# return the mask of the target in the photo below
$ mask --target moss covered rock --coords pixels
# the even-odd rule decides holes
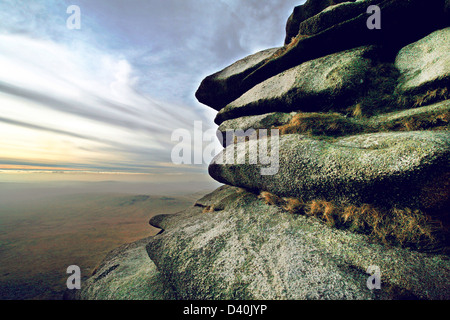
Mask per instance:
[[[264,190],[286,197],[296,197],[306,200],[321,198],[339,202],[348,202],[357,204],[368,203],[383,206],[401,205],[407,207],[420,208],[426,202],[422,194],[422,190],[429,187],[429,183],[441,175],[450,171],[450,132],[415,131],[411,132],[392,132],[368,134],[340,138],[330,142],[296,134],[279,136],[279,144],[272,144],[271,138],[250,141],[228,147],[211,162],[208,173],[219,182],[252,190]],[[269,166],[261,164],[259,152],[252,152],[262,145],[276,146],[278,152],[278,159],[271,154],[271,167],[278,165],[275,175],[263,175],[261,169]],[[227,161],[226,154],[232,153],[235,147],[235,161]]]
[[[208,196],[208,204],[214,204],[214,199],[220,202],[236,190],[236,194],[220,211],[204,212],[198,207],[192,207],[179,214],[153,218],[150,223],[166,231],[151,239],[147,247],[148,254],[181,299],[233,300],[238,299],[329,300],[412,299],[448,299],[450,295],[450,262],[445,256],[433,255],[371,243],[366,235],[331,228],[314,218],[289,214],[276,206],[267,205],[254,194],[224,187]],[[366,272],[369,266],[378,266],[381,272],[381,290],[369,290],[366,283],[370,275]]]
[[[294,36],[295,37],[299,32],[299,27],[302,22],[309,19],[328,7],[336,5],[343,2],[354,2],[355,0],[309,0],[302,5],[298,6],[294,8],[293,12],[288,19],[286,26],[286,36],[285,43],[288,44]]]
[[[419,41],[412,43],[400,50],[396,58],[395,65],[400,70],[401,74],[400,80],[396,90],[401,93],[420,93],[439,88],[450,88],[450,27],[433,32]]]
[[[93,275],[85,282],[83,282],[81,290],[77,291],[74,299],[81,300],[171,300],[175,299],[174,293],[154,264],[149,258],[147,253],[145,247],[150,239],[148,238],[118,248],[112,251],[104,260]]]
[[[362,47],[330,55],[304,63],[279,74],[259,84],[228,105],[219,112],[216,118],[216,123],[220,125],[223,121],[239,117],[280,111],[287,112],[296,110],[309,111],[321,111],[345,105],[351,101],[355,100],[364,84],[364,80],[372,62],[367,56],[377,49],[373,47]]]
[[[258,52],[238,61],[222,70],[204,79],[201,84],[196,93],[196,97],[200,102],[205,104],[218,111],[231,101],[237,98],[242,93],[236,89],[244,78],[259,67],[263,65],[267,59],[279,50],[278,47]]]

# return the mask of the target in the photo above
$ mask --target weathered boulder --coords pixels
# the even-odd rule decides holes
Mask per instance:
[[[424,92],[438,88],[450,88],[450,27],[433,32],[419,41],[412,43],[401,49],[396,58],[395,65],[400,71],[401,75],[396,90],[400,93],[413,93]]]
[[[268,134],[273,129],[278,129],[280,135],[298,133],[325,138],[353,135],[359,133],[376,132],[381,130],[381,127],[378,128],[378,124],[370,125],[363,120],[347,117],[338,113],[304,113],[300,112],[284,113],[279,112],[255,116],[249,116],[228,120],[222,123],[218,129],[218,136],[224,147],[232,143],[239,143],[246,139],[257,138],[261,129],[266,130]]]
[[[149,258],[145,248],[151,238],[147,238],[133,243],[122,246],[112,251],[104,260],[93,275],[86,281],[82,283],[82,289],[76,291],[74,299],[81,300],[171,300],[175,299],[174,293],[154,264]]]
[[[288,19],[286,26],[286,33],[285,44],[290,43],[292,38],[296,36],[299,32],[299,26],[302,22],[315,15],[319,13],[326,8],[330,6],[336,5],[343,2],[353,2],[356,0],[308,0],[305,4],[298,6],[294,8],[293,12]]]
[[[223,122],[218,129],[218,134],[219,140],[222,144],[224,146],[234,142],[234,138],[239,130],[243,131],[244,135],[248,133],[247,130],[252,129],[256,130],[261,129],[269,129],[283,125],[289,122],[296,113],[295,112],[289,113],[275,112],[261,115],[251,116],[246,116],[228,120]],[[231,138],[228,144],[227,142],[227,132],[229,132],[232,131],[233,133],[230,138]]]
[[[263,64],[267,58],[271,57],[279,48],[273,48],[256,53],[236,62],[230,66],[204,79],[196,93],[196,98],[201,102],[217,110],[219,110],[229,102],[231,97],[235,97],[240,95],[236,88],[243,79]]]
[[[313,35],[325,30],[333,26],[353,18],[366,11],[369,5],[379,3],[379,0],[366,0],[368,1],[345,2],[333,5],[328,7],[319,13],[305,20],[299,24],[298,31],[298,35]]]
[[[229,134],[229,143],[237,143],[241,141],[243,136],[250,138],[256,138],[259,130],[263,129],[268,131],[272,129],[279,129],[281,134],[287,134],[298,133],[325,138],[346,136],[358,134],[392,131],[440,130],[450,129],[450,100],[445,100],[440,102],[420,107],[376,115],[368,118],[362,117],[350,117],[337,113],[306,113],[296,112],[286,113],[278,112],[252,116],[246,116],[228,120],[223,122],[218,129],[218,136],[223,146],[227,146],[227,134]],[[235,137],[241,137],[241,140],[236,140]]]
[[[327,111],[331,109],[346,106],[358,97],[365,85],[366,77],[371,66],[370,56],[377,48],[371,47],[362,47],[341,52],[306,62],[279,74],[259,84],[219,111],[215,121],[219,124],[226,120],[251,115],[255,115],[276,112],[287,112],[298,110],[306,112],[311,111]]]
[[[334,21],[339,21],[339,16],[332,16],[333,10],[322,13],[321,17],[334,17],[323,22],[322,27],[318,27],[317,31],[323,30],[313,35],[299,38],[293,43],[284,47],[261,52],[247,58],[238,64],[245,66],[244,70],[238,67],[238,72],[232,72],[232,76],[221,80],[219,75],[222,71],[206,78],[196,93],[197,99],[201,102],[215,109],[219,110],[258,84],[280,73],[307,61],[342,51],[366,45],[376,44],[384,47],[383,56],[392,56],[402,47],[425,36],[438,28],[450,25],[444,10],[445,0],[436,0],[432,2],[425,2],[421,0],[385,0],[378,3],[383,13],[382,30],[368,30],[367,25],[367,6],[371,4],[374,0],[362,0],[365,5],[358,3],[352,6],[355,16],[334,25],[327,27]],[[314,24],[315,18],[308,23]],[[318,17],[319,21],[326,19]]]
[[[272,138],[253,140],[243,143],[229,146],[213,159],[209,167],[210,176],[222,183],[257,191],[268,191],[283,197],[297,197],[307,201],[317,199],[358,204],[366,203],[389,207],[397,205],[405,207],[421,208],[428,202],[426,198],[432,193],[433,181],[450,172],[450,131],[413,131],[411,132],[390,132],[359,135],[335,139],[334,141],[319,140],[302,135],[292,134],[280,136],[278,144],[271,141]],[[274,146],[274,150],[278,150],[278,154],[270,154],[271,167],[278,166],[274,175],[262,174],[261,168],[267,168],[267,162],[261,165],[259,152],[253,152],[263,145]],[[234,152],[235,156],[234,161],[228,160],[226,156]],[[443,199],[436,207],[447,203],[449,199]]]
[[[378,115],[368,119],[365,122],[371,127],[380,131],[387,130],[393,130],[391,131],[413,129],[417,127],[416,129],[430,129],[440,127],[445,127],[448,129],[450,125],[450,99],[422,107],[415,108],[383,114]]]
[[[431,2],[427,2],[420,0],[407,0],[403,1],[393,0],[385,0],[378,3],[382,13],[382,26],[380,30],[368,30],[367,25],[368,15],[365,10],[355,17],[335,25],[311,36],[301,37],[284,52],[268,59],[265,63],[246,77],[234,88],[236,95],[230,96],[229,103],[258,84],[280,73],[304,62],[338,52],[366,45],[379,45],[385,49],[381,55],[385,58],[389,58],[397,53],[403,46],[420,39],[436,29],[448,26],[450,22],[444,15],[444,0],[438,0]]]
[[[225,204],[220,210],[204,212],[201,207],[192,207],[179,214],[154,217],[149,223],[166,231],[151,239],[147,247],[148,254],[181,299],[233,300],[239,299],[273,300],[290,300],[415,299],[448,299],[450,295],[450,263],[446,256],[432,255],[395,247],[388,247],[370,242],[367,236],[329,227],[315,218],[290,214],[276,206],[269,206],[254,194],[235,188],[225,187],[216,191],[205,200],[210,205],[214,205],[214,199]],[[366,285],[369,276],[366,272],[371,265],[378,266],[381,272],[382,290],[369,290]],[[235,197],[225,201],[234,191]]]

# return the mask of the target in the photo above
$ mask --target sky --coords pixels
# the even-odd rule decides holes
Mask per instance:
[[[250,54],[269,48],[283,45],[286,21],[295,6],[301,4],[303,0],[60,0],[0,0],[0,181],[3,174],[80,172],[118,174],[207,174],[207,163],[175,165],[171,159],[171,152],[178,141],[172,141],[172,133],[180,128],[193,132],[194,121],[201,121],[203,130],[217,129],[213,122],[216,112],[196,101],[194,94],[203,78]],[[73,12],[66,12],[71,4],[80,7],[80,29],[68,29],[67,21]]]

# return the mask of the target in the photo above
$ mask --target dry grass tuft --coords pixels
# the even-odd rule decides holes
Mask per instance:
[[[432,115],[428,114],[424,115],[417,115],[406,118],[400,119],[383,125],[383,130],[393,131],[408,131],[429,130],[433,129],[440,130],[448,128],[450,124],[450,111],[440,113],[436,113]]]
[[[352,113],[353,117],[358,118],[362,117],[363,114],[362,109],[361,103],[358,103],[355,107]]]
[[[371,240],[388,245],[395,245],[403,247],[412,247],[418,249],[433,249],[442,245],[442,236],[445,229],[442,224],[420,210],[414,210],[407,208],[392,208],[388,210],[375,207],[369,204],[364,204],[360,206],[350,205],[338,205],[332,202],[323,200],[314,200],[306,202],[296,198],[281,198],[269,192],[261,192],[260,198],[264,199],[266,204],[279,206],[284,210],[292,214],[297,214],[314,217],[324,222],[327,226],[359,233],[367,234]]]
[[[296,198],[283,198],[284,202],[284,204],[282,207],[284,210],[289,212],[293,214],[300,212],[304,210],[305,203],[302,201]]]
[[[445,124],[449,124],[450,122],[450,112],[446,112],[446,113],[441,114],[437,116],[436,116],[435,120],[438,122],[445,123]]]
[[[362,131],[362,127],[355,124],[338,113],[297,113],[288,124],[277,127],[280,135],[291,134],[301,134],[317,136],[322,136],[333,137],[346,135],[356,133]]]
[[[268,192],[262,191],[258,197],[258,198],[263,199],[265,202],[265,204],[270,205],[283,206],[284,204],[284,200],[276,195],[269,192]]]
[[[215,212],[215,210],[214,206],[206,206],[203,210],[202,212],[205,213],[211,213]]]
[[[439,89],[429,90],[423,94],[409,95],[392,95],[392,103],[393,109],[415,108],[432,104],[441,101],[446,100],[450,98],[450,91],[448,87],[438,88]]]
[[[307,37],[305,36],[297,35],[296,37],[292,37],[290,43],[285,46],[287,50],[289,50],[297,44],[302,37]]]
[[[269,61],[273,60],[283,55],[291,50],[295,47],[300,40],[306,38],[310,37],[311,36],[298,34],[296,37],[292,37],[290,43],[285,45],[275,52],[269,59]]]
[[[437,101],[448,99],[450,95],[447,87],[443,88],[441,88],[433,90],[429,90],[425,93],[421,95],[416,96],[413,105],[413,107],[418,107],[430,104]]]

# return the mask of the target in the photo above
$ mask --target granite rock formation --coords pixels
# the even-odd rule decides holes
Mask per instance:
[[[137,253],[124,259],[143,275],[140,282],[126,273],[117,280],[96,275],[78,298],[87,299],[121,297],[103,293],[120,283],[125,289],[153,283],[156,294],[140,289],[143,298],[215,299],[450,299],[450,267],[448,239],[450,196],[450,49],[450,13],[448,0],[361,0],[355,1],[309,0],[304,5],[296,8],[288,20],[285,46],[256,53],[204,79],[196,94],[198,99],[217,111],[218,135],[224,146],[224,151],[214,159],[209,168],[210,175],[225,185],[178,214],[155,216],[149,223],[161,229],[161,233],[138,244],[141,256],[144,242],[150,260],[133,258]],[[264,176],[260,171],[268,163],[259,163],[254,151],[264,146],[277,154],[277,171]],[[382,30],[369,30],[366,25],[369,5],[378,5],[382,13]],[[382,272],[382,290],[369,290],[366,283],[370,266],[377,266]],[[102,274],[117,263],[113,254],[101,267]],[[230,149],[234,162],[221,161]]]

